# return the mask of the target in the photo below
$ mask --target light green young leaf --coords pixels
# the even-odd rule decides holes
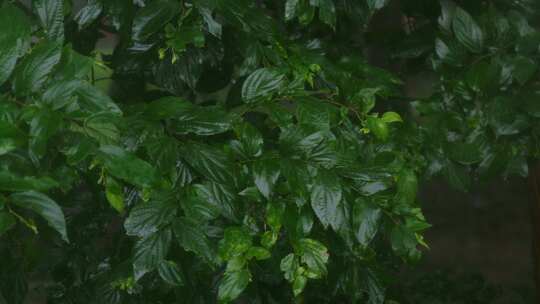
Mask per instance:
[[[125,206],[124,196],[122,187],[116,180],[111,177],[106,179],[106,197],[109,203],[114,209],[120,213],[123,213]]]
[[[381,118],[381,120],[385,123],[402,122],[403,122],[402,118],[401,117],[398,113],[394,112],[385,112]]]

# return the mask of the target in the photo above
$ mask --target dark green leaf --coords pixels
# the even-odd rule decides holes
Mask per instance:
[[[168,202],[156,200],[156,201],[151,200],[149,203],[140,203],[132,209],[124,224],[124,226],[127,235],[143,237],[153,234],[161,228],[171,222],[175,215],[175,206]]]
[[[121,148],[116,146],[103,146],[99,149],[100,153],[99,157],[107,171],[116,177],[138,186],[142,187],[154,185],[158,182],[159,176],[155,168],[150,164],[131,153],[127,152]]]
[[[169,22],[172,18],[181,12],[180,4],[176,1],[170,0],[157,0],[149,3],[137,12],[133,21],[132,32],[133,41],[143,41],[150,37],[153,34],[163,28],[163,26]]]
[[[45,41],[44,41],[33,48],[31,53],[25,57],[15,70],[13,82],[13,89],[16,94],[22,96],[34,93],[41,89],[47,80],[54,67],[57,65],[60,60],[61,54],[61,44]]]
[[[266,158],[262,158],[253,163],[253,176],[255,184],[261,193],[266,199],[270,199],[275,185],[280,175],[280,166],[279,162],[277,158]]]
[[[313,182],[313,185],[311,191],[311,205],[317,216],[324,227],[334,224],[339,214],[338,210],[338,206],[342,198],[342,190],[339,178],[333,172],[320,169],[318,172]]]
[[[77,88],[76,93],[79,98],[79,102],[83,108],[93,113],[108,111],[114,114],[121,114],[122,112],[120,109],[109,96],[104,93],[94,86],[84,82]]]
[[[410,205],[415,203],[418,187],[418,181],[415,172],[409,169],[404,169],[400,171],[400,172],[397,178],[397,187],[396,200],[401,203]]]
[[[371,11],[373,11],[381,9],[389,3],[389,0],[367,0],[368,7],[369,7]]]
[[[5,4],[0,9],[0,27],[3,31],[0,35],[0,85],[2,85],[9,77],[13,71],[19,57],[23,55],[29,43],[31,28],[30,22],[24,13],[13,5]]]
[[[247,286],[251,279],[251,275],[248,269],[232,272],[226,272],[223,278],[220,283],[218,293],[218,299],[221,301],[228,302],[233,300],[237,298],[243,291]]]
[[[470,14],[461,8],[456,6],[454,18],[452,23],[452,27],[455,35],[458,41],[469,50],[474,53],[478,53],[482,51],[484,47],[484,35],[482,30]]]
[[[49,177],[18,176],[8,171],[0,170],[0,190],[9,191],[25,191],[29,190],[46,191],[53,188],[59,187],[59,183],[53,179]]]
[[[45,30],[46,35],[50,40],[62,43],[64,39],[64,11],[63,7],[64,1],[62,0],[34,0],[32,4],[40,20],[42,26]]]
[[[225,154],[218,148],[204,144],[192,142],[183,146],[183,151],[182,155],[188,164],[192,167],[199,173],[205,177],[217,183],[228,185],[235,185],[235,177],[232,175],[234,171],[233,165]]]
[[[33,191],[27,191],[25,192],[19,192],[11,194],[10,198],[17,206],[31,210],[35,212],[45,219],[51,227],[55,229],[61,236],[64,241],[69,242],[66,229],[66,225],[64,215],[62,210],[58,204],[47,196],[39,192]]]
[[[14,217],[10,214],[6,212],[0,212],[0,237],[6,232],[12,228],[16,223],[16,221]]]
[[[379,221],[382,215],[382,210],[379,208],[365,201],[361,200],[357,200],[353,208],[353,227],[355,234],[356,238],[361,246],[365,247],[369,245],[369,244],[375,236],[378,230],[379,226]]]
[[[133,265],[134,275],[136,280],[142,277],[146,273],[155,269],[163,262],[169,250],[172,234],[170,228],[165,230],[156,232],[137,241],[133,250]]]
[[[158,268],[158,272],[161,278],[167,283],[173,286],[184,286],[184,280],[181,269],[175,262],[171,261],[164,260],[159,264]]]
[[[522,56],[518,56],[512,60],[511,64],[512,68],[512,75],[522,86],[529,81],[537,71],[538,66],[536,62],[530,58]]]
[[[80,30],[85,28],[96,20],[100,15],[102,13],[103,7],[100,1],[96,0],[89,0],[85,6],[81,8],[74,18],[78,25]]]
[[[191,251],[210,264],[215,264],[216,258],[216,253],[207,236],[203,233],[199,224],[191,219],[183,217],[176,220],[173,224],[173,230],[180,245],[187,251]]]
[[[244,82],[242,88],[242,97],[245,102],[249,103],[257,101],[261,99],[269,99],[272,95],[280,90],[284,83],[285,75],[279,71],[275,69],[269,68],[262,68],[253,72]]]

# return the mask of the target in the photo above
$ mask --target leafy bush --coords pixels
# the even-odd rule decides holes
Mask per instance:
[[[16,1],[0,1],[0,175],[0,303],[22,303],[29,285],[45,287],[49,303],[293,303],[391,303],[385,290],[401,263],[417,261],[425,244],[421,233],[428,227],[416,198],[419,180],[442,174],[456,187],[467,190],[472,179],[504,174],[527,175],[527,159],[539,156],[540,94],[537,69],[540,56],[540,33],[526,19],[539,12],[534,1],[494,1],[487,4],[420,1],[403,4],[392,27],[377,26],[377,16],[397,10],[385,0],[289,0],[285,1],[211,0],[90,0],[79,10],[68,0],[34,0],[30,9]],[[430,98],[413,102],[403,94],[403,78],[417,70],[432,71],[441,78]],[[381,51],[389,51],[382,69],[366,58]],[[110,49],[95,46],[104,33],[118,40]],[[402,27],[402,15],[415,22]]]

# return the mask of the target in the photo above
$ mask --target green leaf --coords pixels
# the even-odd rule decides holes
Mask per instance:
[[[217,21],[213,18],[212,13],[209,9],[204,8],[200,8],[200,12],[207,27],[208,32],[218,38],[221,38],[222,32],[222,25]]]
[[[85,28],[94,22],[102,14],[103,6],[100,1],[96,0],[89,0],[85,6],[81,8],[74,18],[75,21],[78,25],[80,31]]]
[[[386,296],[385,291],[386,293],[383,283],[380,278],[378,273],[368,268],[365,274],[365,280],[369,298],[368,304],[384,304]]]
[[[169,96],[170,97],[164,97],[157,100],[153,101],[146,106],[144,111],[146,118],[154,120],[171,119],[183,115],[194,107],[194,105],[182,98]]]
[[[198,197],[200,199],[211,205],[221,213],[226,218],[233,221],[237,221],[238,212],[236,204],[237,196],[232,188],[226,185],[220,184],[213,182],[207,182],[207,183],[194,186]]]
[[[200,107],[198,106],[192,106],[182,111],[176,111],[177,116],[175,118],[171,123],[171,128],[174,133],[181,134],[187,134],[192,133],[197,135],[206,136],[223,133],[231,129],[233,117],[219,107],[215,106]]]
[[[278,158],[265,158],[264,157],[254,162],[252,168],[254,181],[257,188],[260,192],[266,199],[270,199],[275,185],[280,175],[280,164]]]
[[[452,1],[448,0],[442,0],[440,1],[441,7],[441,14],[438,20],[438,22],[442,29],[449,33],[451,32],[452,23],[454,18],[456,8],[456,4]]]
[[[175,262],[171,261],[164,260],[159,264],[158,268],[158,272],[161,278],[168,284],[172,286],[184,286],[184,280],[181,269]]]
[[[381,118],[381,120],[385,123],[402,122],[403,122],[402,118],[401,117],[398,113],[394,112],[385,112]]]
[[[262,153],[264,141],[261,134],[255,127],[248,123],[244,123],[234,128],[239,140],[233,140],[230,145],[233,150],[238,154],[247,159],[260,156]]]
[[[319,19],[334,29],[335,29],[336,23],[336,11],[335,6],[333,0],[310,0],[310,4],[319,8]]]
[[[397,187],[396,200],[403,204],[410,205],[415,203],[418,187],[418,182],[417,177],[414,171],[409,169],[402,169],[397,177]]]
[[[94,59],[90,57],[84,56],[79,53],[75,51],[68,45],[63,47],[61,59],[59,64],[55,67],[57,77],[65,81],[69,81],[75,79],[81,80],[90,75],[91,70],[94,66]]]
[[[187,143],[182,146],[182,155],[186,162],[200,174],[209,179],[217,183],[228,185],[235,185],[235,179],[233,165],[224,152],[216,147],[200,143],[192,142],[191,143]]]
[[[144,7],[137,11],[133,21],[132,30],[132,38],[136,41],[143,41],[147,39],[152,35],[163,28],[171,19],[181,12],[181,7],[177,1],[169,0],[160,0],[147,3]]]
[[[482,30],[479,26],[475,21],[472,16],[460,7],[455,7],[455,13],[454,18],[452,23],[452,27],[457,40],[464,46],[469,50],[474,53],[479,53],[483,50],[484,46],[484,35]]]
[[[38,91],[42,88],[55,66],[59,63],[61,55],[61,45],[57,43],[47,41],[43,41],[32,49],[32,52],[24,58],[15,70],[13,77],[13,91],[18,95],[25,96]]]
[[[369,116],[366,121],[366,125],[369,130],[380,140],[384,141],[388,140],[389,134],[389,129],[387,123],[385,122],[381,119],[376,117],[370,116]]]
[[[314,211],[321,223],[325,228],[329,225],[335,226],[339,212],[338,207],[342,197],[342,189],[339,177],[330,171],[319,169],[313,183],[311,190],[311,205]]]
[[[287,0],[285,4],[285,20],[288,21],[289,21],[295,18],[296,17],[299,4],[299,0]]]
[[[203,228],[196,222],[188,218],[184,217],[176,220],[173,224],[173,230],[180,245],[187,251],[191,251],[211,265],[215,264],[216,258],[216,252],[206,235],[202,231]]]
[[[41,158],[45,155],[48,141],[61,127],[62,120],[58,113],[47,109],[40,109],[33,117],[30,123],[29,140],[29,148],[30,156],[36,160]]]
[[[114,114],[122,114],[122,111],[120,109],[109,96],[104,93],[94,86],[93,86],[88,83],[84,82],[76,89],[76,94],[79,98],[78,102],[79,102],[82,108],[92,113],[103,112],[110,112]]]
[[[78,87],[82,85],[81,81],[77,80],[73,80],[65,80],[57,81],[49,85],[41,97],[43,102],[51,106],[53,110],[57,110],[74,103],[75,99],[74,94]]]
[[[247,77],[242,86],[242,98],[247,103],[255,102],[261,99],[270,99],[274,93],[278,92],[282,88],[285,79],[285,75],[276,69],[270,68],[260,68]]]
[[[379,10],[386,6],[390,1],[388,0],[367,0],[367,2],[368,6],[371,11]]]
[[[524,114],[518,112],[515,106],[516,100],[498,96],[489,103],[485,112],[487,115],[489,125],[493,130],[497,136],[512,135],[520,133],[529,127],[529,122]]]
[[[64,11],[63,7],[64,1],[62,0],[36,0],[32,2],[33,7],[36,12],[48,38],[53,41],[61,43],[64,39]]]
[[[314,278],[320,278],[326,275],[327,271],[326,266],[329,256],[327,248],[321,243],[315,240],[307,238],[303,238],[298,241],[298,255],[301,256],[301,261],[307,265],[308,269],[314,276]]]
[[[156,233],[158,230],[171,222],[175,216],[175,206],[167,201],[155,200],[151,200],[146,203],[140,203],[132,209],[124,224],[124,226],[127,235],[143,237]]]
[[[450,157],[455,161],[461,164],[466,165],[470,165],[478,163],[482,160],[482,156],[479,144],[473,142],[469,143],[465,142],[454,142],[450,143],[449,150]]]
[[[296,297],[297,296],[302,293],[307,283],[307,278],[301,275],[297,275],[293,283],[293,293]]]
[[[11,194],[10,197],[11,201],[19,207],[31,210],[38,214],[46,220],[49,225],[59,233],[64,241],[69,242],[66,229],[66,225],[63,211],[57,203],[44,194],[34,191],[27,191],[25,192],[19,192]]]
[[[406,227],[401,225],[396,225],[392,230],[390,236],[392,248],[397,254],[405,258],[414,259],[418,257],[419,252],[417,248],[417,240],[415,234]]]
[[[155,168],[150,164],[131,153],[127,152],[120,147],[107,145],[109,146],[103,146],[98,150],[100,151],[99,158],[109,173],[132,184],[142,187],[146,187],[157,184],[159,176]]]
[[[473,91],[480,93],[489,93],[490,90],[498,85],[500,72],[500,68],[497,64],[484,61],[482,61],[473,65],[469,70],[466,75],[466,79],[467,83]]]
[[[522,56],[518,56],[511,61],[512,76],[517,80],[519,84],[524,85],[533,77],[536,72],[538,68],[538,65],[533,59]]]
[[[25,145],[27,139],[24,133],[20,130],[15,125],[5,121],[0,120],[0,156],[10,152]]]
[[[106,179],[106,197],[109,203],[114,209],[120,213],[123,213],[125,206],[124,196],[122,186],[113,178],[110,177]]]
[[[248,251],[251,247],[252,243],[252,239],[247,230],[242,227],[227,227],[224,232],[224,236],[219,245],[219,252],[220,258],[226,261],[230,260],[234,257],[241,255]]]
[[[231,301],[235,299],[242,293],[249,283],[251,279],[251,275],[248,269],[232,272],[226,272],[223,278],[220,283],[218,293],[218,300],[223,302],[227,302]]]
[[[6,232],[12,228],[13,228],[16,223],[16,221],[14,217],[10,214],[6,212],[0,212],[0,237]]]
[[[20,176],[8,171],[0,170],[0,190],[7,191],[25,191],[30,190],[45,191],[61,186],[58,182],[51,178],[46,176],[41,177],[25,176]]]
[[[83,130],[86,135],[94,139],[101,144],[109,145],[114,144],[118,142],[120,137],[120,132],[116,126],[113,122],[118,119],[118,116],[109,112],[98,112],[87,117],[84,121]]]
[[[271,253],[266,249],[262,247],[255,246],[253,247],[252,247],[247,251],[246,256],[247,259],[255,258],[257,260],[265,260],[270,258],[271,257]]]
[[[293,253],[290,253],[281,260],[280,265],[280,270],[284,273],[284,277],[291,283],[294,279],[295,274],[296,270],[299,266],[299,265],[298,261]]]
[[[379,226],[379,222],[382,216],[382,211],[380,208],[360,199],[356,201],[356,202],[353,208],[353,227],[356,238],[361,246],[366,247],[368,246],[375,236],[378,230]]]
[[[156,232],[137,241],[134,247],[133,264],[134,276],[137,281],[140,278],[146,273],[155,269],[163,262],[169,250],[171,242],[172,234],[170,228],[165,230]]]
[[[3,31],[0,35],[0,86],[8,79],[15,68],[18,58],[22,56],[29,44],[31,29],[30,22],[26,16],[21,10],[10,4],[4,4],[0,9],[0,27]]]

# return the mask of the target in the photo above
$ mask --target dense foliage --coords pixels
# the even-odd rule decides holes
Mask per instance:
[[[439,174],[464,191],[477,178],[515,174],[527,176],[527,161],[540,155],[540,83],[538,65],[540,58],[540,32],[531,21],[540,11],[535,1],[452,1],[322,0],[251,1],[239,0],[89,0],[81,9],[68,0],[34,0],[29,8],[18,1],[0,1],[0,269],[0,303],[22,303],[29,285],[45,288],[49,303],[320,303],[400,303],[399,295],[387,296],[386,290],[401,264],[417,262],[425,245],[421,233],[428,227],[416,198],[419,181]],[[436,88],[430,97],[414,100],[404,94],[406,76],[422,71],[437,76]],[[398,18],[384,17],[398,11]]]

